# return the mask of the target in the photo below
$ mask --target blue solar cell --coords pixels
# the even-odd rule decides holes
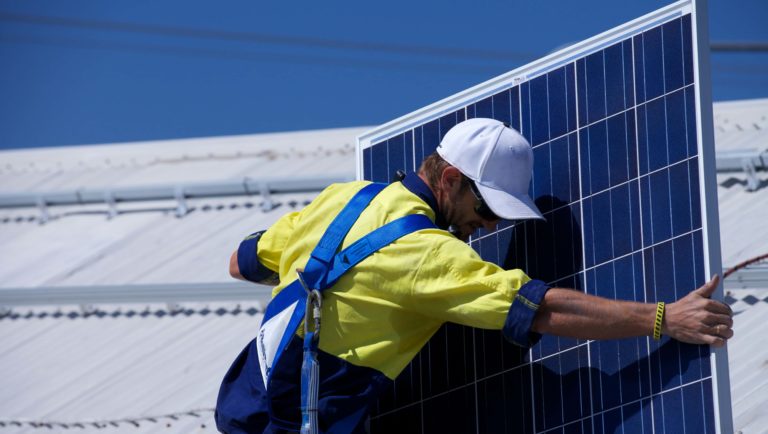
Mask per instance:
[[[686,117],[685,96],[683,90],[678,90],[666,96],[665,101],[666,126],[668,142],[668,151],[669,159],[668,164],[673,164],[688,157],[688,150],[686,124]]]
[[[573,205],[560,207],[547,217],[551,222],[553,233],[558,235],[553,238],[554,242],[553,244],[554,254],[551,259],[555,270],[554,274],[559,279],[565,276],[571,276],[577,273],[581,268],[582,243],[581,242],[581,228],[578,223],[579,205],[575,204]],[[574,287],[573,282],[565,287]]]
[[[588,125],[587,105],[586,90],[587,86],[586,81],[586,61],[584,58],[580,58],[575,62],[574,73],[576,81],[576,104],[578,116],[577,120],[579,128]]]
[[[700,195],[698,158],[695,158],[688,161],[691,203],[694,204],[701,204]],[[701,215],[701,208],[698,206],[691,206],[691,225],[693,229],[699,228],[702,226]]]
[[[684,84],[684,77],[682,43],[682,33],[681,20],[678,19],[665,24],[662,27],[664,62],[664,76],[665,92],[668,93],[681,88]]]
[[[697,231],[693,233],[694,249],[694,273],[696,277],[696,282],[697,286],[703,285],[709,277],[704,275],[704,259],[703,248],[702,231]]]
[[[551,72],[546,75],[547,81],[548,112],[549,122],[549,138],[556,138],[566,134],[569,130],[569,113],[575,110],[574,100],[569,100],[566,87],[573,86],[573,81],[569,82],[566,79],[566,68],[564,67]]]
[[[617,356],[621,367],[617,374],[620,379],[620,385],[617,389],[620,393],[620,400],[616,405],[623,403],[635,401],[643,396],[642,385],[645,379],[641,375],[646,372],[645,367],[638,363],[646,353],[646,344],[638,339],[623,339],[615,341],[617,346],[614,350],[614,355]]]
[[[645,32],[642,36],[643,41],[641,55],[644,60],[644,81],[643,85],[644,91],[644,100],[648,101],[661,95],[664,93],[663,49],[662,32],[660,27],[656,27]]]
[[[410,169],[407,164],[406,159],[406,155],[405,134],[401,134],[387,140],[387,153],[388,157],[387,162],[387,171],[389,178],[388,180],[391,180],[396,170],[403,170]]]
[[[649,264],[647,255],[646,258],[646,270],[648,271],[650,264],[650,270],[654,278],[649,278],[646,273],[646,282],[652,285],[648,294],[648,300],[653,302],[658,301],[672,302],[676,299],[675,282],[675,273],[672,246],[672,241],[666,241],[646,251],[652,252],[653,262]]]
[[[510,126],[518,131],[522,131],[522,123],[520,110],[521,104],[521,99],[520,86],[516,86],[509,89],[510,95],[510,115],[511,117]]]
[[[686,386],[682,388],[683,402],[683,411],[682,418],[685,424],[685,432],[705,433],[710,432],[707,428],[707,419],[700,416],[704,413],[705,406],[701,384],[697,383]]]
[[[510,93],[509,89],[502,92],[493,96],[492,97],[492,107],[493,111],[492,116],[493,118],[498,120],[509,124],[511,121],[511,116]]]
[[[672,235],[677,236],[688,232],[692,229],[691,212],[691,194],[689,186],[689,179],[688,166],[687,162],[682,162],[669,167],[670,183],[670,201],[672,228]]]
[[[683,56],[684,84],[687,85],[694,83],[693,64],[693,49],[692,40],[691,19],[691,15],[684,15],[681,19],[683,46],[682,54]]]
[[[532,132],[532,112],[530,108],[531,99],[530,96],[531,91],[530,88],[530,82],[524,82],[519,88],[520,108],[520,127],[519,131],[526,139],[529,143],[533,143]]]
[[[544,359],[541,363],[536,365],[537,369],[534,372],[534,386],[535,420],[536,426],[546,430],[563,424],[562,411],[563,404],[560,380],[560,358],[556,356]]]
[[[606,115],[610,116],[624,110],[627,106],[625,86],[625,77],[624,54],[623,43],[618,43],[605,49],[605,80],[606,100],[607,108]]]
[[[555,265],[551,258],[555,257],[554,248],[554,240],[553,221],[538,221],[532,226],[535,230],[533,244],[532,242],[528,254],[528,265],[538,271],[536,275],[540,279],[546,282],[552,282],[557,278]]]
[[[606,122],[602,121],[579,131],[581,171],[582,189],[581,194],[583,197],[606,189],[609,185],[608,148]]]
[[[364,179],[368,179],[368,180],[372,179],[372,164],[373,160],[371,156],[372,152],[372,148],[367,148],[363,150],[363,173]]]
[[[453,389],[464,385],[472,381],[474,377],[474,356],[472,352],[473,344],[473,332],[471,328],[463,327],[452,323],[448,323],[445,328],[446,332],[445,340],[446,350],[446,384],[448,389]]]
[[[424,124],[422,130],[422,156],[425,158],[434,152],[439,144],[441,139],[440,130],[440,124],[439,119],[431,122]]]
[[[623,86],[624,84],[624,108],[632,108],[635,104],[635,83],[633,59],[633,47],[632,40],[629,39],[622,42],[622,55],[624,79]]]
[[[607,123],[607,137],[609,164],[609,182],[611,186],[619,184],[636,177],[637,170],[635,130],[634,111],[630,111],[608,118]]]
[[[426,352],[425,356],[421,358],[422,372],[430,373],[422,384],[422,394],[425,399],[439,394],[448,390],[447,381],[448,372],[447,367],[448,360],[446,354],[447,353],[446,342],[447,328],[443,327],[436,333],[425,348]]]
[[[633,57],[632,61],[633,65],[635,90],[636,104],[640,104],[646,101],[645,92],[645,65],[643,53],[643,34],[632,37]]]
[[[586,74],[586,85],[584,89],[579,88],[579,98],[584,98],[586,101],[586,119],[588,124],[603,119],[606,115],[606,94],[604,52],[600,51],[585,57],[585,69],[579,72]]]
[[[404,170],[408,171],[412,171],[417,169],[414,163],[414,131],[409,131],[404,134],[405,166]]]
[[[695,113],[695,94],[693,88],[685,88],[685,105],[686,121],[685,125],[687,136],[688,157],[690,157],[698,154]]]
[[[509,420],[506,396],[506,390],[504,386],[504,381],[500,381],[496,378],[481,381],[477,383],[478,400],[478,427],[480,432],[497,433],[503,433],[512,432],[513,421]]]
[[[659,403],[653,407],[656,411],[655,418],[657,420],[657,426],[663,427],[663,432],[676,433],[682,433],[686,432],[685,427],[685,418],[681,417],[683,414],[683,409],[682,394],[681,390],[674,390],[660,395],[660,400],[654,400],[654,404]],[[658,422],[661,417],[661,423]]]
[[[493,104],[492,97],[489,97],[467,106],[466,113],[466,119],[477,118],[493,118]]]
[[[650,223],[652,237],[651,239],[654,244],[667,239],[671,236],[671,218],[669,210],[670,204],[670,191],[668,169],[662,169],[662,170],[652,173],[647,177],[648,181],[647,185],[650,190],[650,204],[651,217],[650,222],[643,221],[643,225],[646,226]],[[646,239],[646,245],[649,240]]]
[[[533,149],[534,157],[534,174],[532,178],[533,199],[536,201],[537,205],[542,213],[546,213],[552,209],[552,179],[555,174],[551,171],[550,150],[550,144],[544,144]]]
[[[650,408],[650,400],[643,400],[643,401],[630,404],[627,405],[622,408],[622,424],[623,434],[648,434],[652,432],[652,424]]]
[[[421,399],[420,387],[414,387],[412,386],[420,384],[422,377],[421,372],[418,368],[418,365],[411,364],[401,374],[395,386],[392,390],[394,397],[393,405],[395,408],[399,408]]]
[[[371,159],[377,163],[372,165],[371,180],[375,182],[389,182],[389,176],[388,167],[386,163],[388,161],[386,141],[382,143],[372,146],[372,152]]]
[[[542,149],[546,146],[551,167],[551,173],[558,179],[566,179],[570,182],[559,182],[551,183],[550,193],[553,197],[553,201],[563,204],[569,203],[572,199],[571,188],[575,181],[578,186],[578,179],[576,175],[576,171],[571,172],[571,166],[572,160],[570,154],[570,144],[568,136],[555,140],[546,145],[542,145]],[[534,156],[534,164],[538,164],[538,157]]]
[[[478,361],[477,368],[477,377],[482,378],[498,374],[504,370],[503,359],[504,351],[503,347],[507,344],[500,332],[493,330],[476,329],[475,332],[475,342],[476,348],[484,354],[489,355]]]
[[[632,223],[638,221],[638,217],[633,218],[631,214],[633,210],[631,206],[630,184],[625,184],[610,190],[610,220],[612,232],[612,249],[611,258],[617,258],[633,251],[633,230]]]
[[[531,134],[531,145],[535,146],[548,140],[549,138],[549,112],[547,75],[543,75],[530,81],[530,89],[528,105],[523,104],[523,112],[525,117],[526,110],[530,110]]]
[[[620,406],[622,402],[622,384],[624,380],[621,375],[625,371],[626,366],[622,362],[620,358],[620,341],[616,340],[598,341],[590,343],[592,350],[591,354],[593,359],[591,365],[596,367],[601,374],[593,376],[593,380],[598,379],[593,389],[599,392],[593,396],[593,401],[600,401],[595,406],[597,411],[613,408]]]
[[[592,233],[594,246],[592,248],[592,253],[594,256],[593,264],[600,264],[612,258],[613,242],[613,235],[611,219],[611,193],[608,191],[596,195],[591,198],[592,220]],[[587,245],[587,256],[589,256],[589,248]],[[586,198],[585,202],[591,200]]]
[[[459,122],[465,120],[465,110],[459,110],[459,111],[446,115],[438,119],[439,127],[439,136],[435,147],[437,146],[447,132],[454,126]]]
[[[577,420],[590,414],[589,375],[589,363],[587,347],[584,345],[566,351],[560,354],[560,358],[562,387],[564,391],[578,391],[573,398],[569,397],[566,404],[563,408],[564,416],[564,420],[566,423]]]
[[[705,429],[701,432],[708,434],[712,434],[716,432],[714,417],[713,412],[707,410],[714,408],[713,399],[713,395],[710,393],[704,393],[704,405],[703,420],[705,425]],[[710,379],[706,379],[701,382],[702,389],[708,391],[712,391],[712,382]]]
[[[640,155],[641,159],[645,158],[647,162],[648,171],[652,172],[667,165],[668,161],[667,136],[665,102],[665,98],[660,98],[646,103],[646,118],[645,133],[644,137],[646,141],[641,147],[645,150],[645,154]],[[641,135],[640,141],[644,140]]]
[[[675,286],[678,297],[686,294],[698,286],[696,280],[694,270],[695,266],[694,261],[694,248],[693,235],[689,234],[673,240],[673,250],[675,253],[674,265],[675,269]]]
[[[466,408],[475,408],[476,402],[475,387],[473,385],[463,387],[425,401],[423,407],[423,428],[425,432],[432,432],[436,433],[445,432],[475,432],[477,424],[475,412],[467,412]],[[402,427],[397,431],[402,431]]]

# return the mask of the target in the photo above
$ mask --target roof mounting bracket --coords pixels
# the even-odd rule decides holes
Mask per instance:
[[[119,213],[116,206],[116,201],[114,193],[112,190],[104,190],[104,200],[108,207],[107,212],[107,219],[110,220],[118,215]]]
[[[189,211],[186,201],[185,194],[183,186],[176,186],[174,189],[174,196],[177,202],[177,207],[175,213],[177,218],[180,218],[186,215]]]
[[[263,212],[268,212],[275,208],[277,205],[273,200],[271,196],[269,186],[267,182],[260,182],[259,185],[259,190],[262,197],[262,201],[260,205]]]
[[[759,185],[758,176],[757,178],[755,163],[753,158],[743,158],[742,161],[742,167],[747,177],[747,183],[746,190],[751,192],[756,190]]]
[[[742,149],[717,152],[716,158],[717,172],[743,172],[746,176],[746,190],[751,192],[757,190],[760,184],[757,173],[759,171],[768,169],[768,150],[761,150],[752,148],[748,149]]]
[[[50,218],[50,216],[44,196],[39,195],[36,200],[38,208],[40,212],[38,219],[38,223],[42,225],[48,222]]]

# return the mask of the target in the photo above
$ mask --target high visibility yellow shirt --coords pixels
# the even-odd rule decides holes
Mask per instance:
[[[530,324],[547,287],[538,281],[533,281],[521,270],[507,270],[485,261],[468,245],[443,229],[427,229],[409,234],[374,253],[343,275],[335,285],[324,292],[319,349],[354,365],[372,368],[393,379],[405,368],[443,323],[450,322],[479,328],[503,330],[506,336],[520,345],[527,345],[538,336],[530,333]],[[258,238],[257,253],[260,264],[279,275],[279,284],[273,289],[273,296],[297,278],[295,269],[303,267],[327,227],[344,206],[367,182],[360,181],[329,186],[303,210],[285,215]],[[399,181],[386,187],[362,213],[344,240],[342,249],[384,224],[409,214],[423,214],[435,221],[435,210],[424,200]]]

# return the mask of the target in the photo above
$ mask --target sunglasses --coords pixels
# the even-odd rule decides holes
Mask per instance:
[[[474,181],[468,178],[470,188],[476,199],[476,201],[474,209],[477,214],[484,219],[490,221],[500,220],[501,218],[496,215],[491,209],[482,197]]]

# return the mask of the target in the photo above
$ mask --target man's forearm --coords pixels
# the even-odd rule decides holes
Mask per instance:
[[[540,333],[586,339],[613,339],[637,336],[652,336],[656,306],[651,304],[607,299],[586,294],[571,289],[553,288],[546,293],[532,326],[533,331]]]
[[[653,304],[608,299],[589,295],[571,289],[552,288],[545,294],[531,327],[534,332],[586,339],[611,339],[641,336],[652,336],[657,305]],[[731,308],[723,303],[710,298],[719,284],[719,277],[714,275],[713,279],[676,301],[667,304],[661,329],[662,333],[680,341],[689,343],[722,346],[733,334],[732,328],[733,324]]]

